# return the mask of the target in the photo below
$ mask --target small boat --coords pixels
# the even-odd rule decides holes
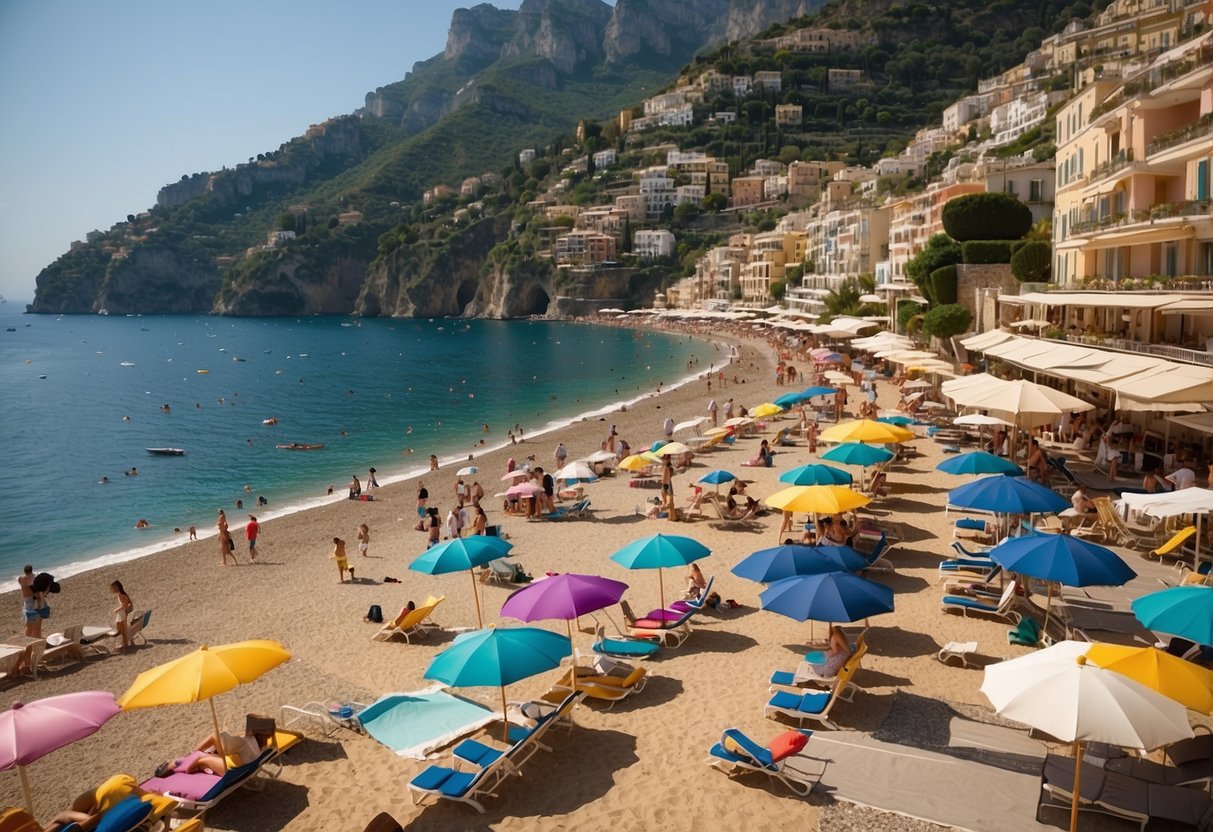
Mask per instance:
[[[275,445],[277,449],[303,451],[319,450],[324,448],[325,444],[321,443],[317,444],[291,443]]]
[[[145,450],[152,455],[165,456],[181,456],[185,455],[185,450],[178,448],[162,447],[160,448],[146,448]]]
[[[120,366],[127,367],[133,367],[136,365],[132,362],[131,362],[123,361],[125,362],[120,362]]]
[[[196,370],[197,374],[209,374],[209,370],[207,369],[198,369]]]
[[[277,425],[279,420],[275,417],[265,419],[261,421],[263,425]]]
[[[6,330],[8,332],[15,332],[17,331],[16,327],[7,327]]]

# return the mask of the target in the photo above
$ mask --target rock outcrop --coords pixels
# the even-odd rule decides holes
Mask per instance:
[[[112,314],[144,313],[153,314],[184,314],[210,311],[220,284],[219,274],[212,264],[190,258],[178,249],[157,243],[148,243],[137,248],[126,258],[112,261],[89,311],[97,312],[104,308]]]

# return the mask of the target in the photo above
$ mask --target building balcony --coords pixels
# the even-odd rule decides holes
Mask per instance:
[[[1171,148],[1206,137],[1213,133],[1213,112],[1203,116],[1195,123],[1156,137],[1147,147],[1147,158],[1152,157]]]
[[[1131,211],[1124,213],[1111,214],[1100,219],[1077,222],[1072,226],[1071,235],[1096,234],[1114,231],[1137,231],[1136,226],[1149,226],[1165,220],[1207,218],[1213,216],[1213,200],[1193,200],[1174,203],[1162,203],[1154,206],[1147,211]]]
[[[1174,345],[1152,343],[1101,335],[1075,335],[1063,334],[1057,337],[1041,337],[1041,340],[1078,344],[1127,353],[1144,354],[1169,359],[1175,361],[1203,366],[1213,367],[1213,354],[1205,350],[1191,349]]]

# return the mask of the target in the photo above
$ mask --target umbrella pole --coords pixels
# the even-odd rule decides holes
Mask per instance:
[[[1046,617],[1042,631],[1045,636],[1048,635],[1047,631],[1050,617],[1052,589],[1053,584],[1050,580],[1047,585],[1046,612]]]
[[[509,744],[509,731],[508,708],[504,686],[500,687],[501,700],[503,712],[503,734],[502,738],[505,743]]]
[[[659,594],[661,605],[661,609],[665,611],[664,592],[663,573],[663,569],[659,567]]]
[[[25,765],[17,765],[22,788],[24,794],[26,807],[31,817],[34,811],[33,808],[31,792]]]
[[[478,628],[482,630],[484,626],[481,609],[480,598],[475,578],[474,569],[469,568],[469,573],[472,583],[474,600],[475,600],[478,622]],[[504,699],[504,688],[502,692]]]
[[[207,699],[210,706],[215,732],[216,752],[219,756],[223,756],[224,752],[221,746],[220,727],[214,703],[213,697]]]
[[[570,642],[570,650],[571,668],[570,672],[572,692],[577,692],[577,677],[576,673],[577,667],[576,660],[577,660],[575,648],[572,643],[572,633],[571,622],[566,619],[566,625],[568,629],[568,635]]]
[[[1070,832],[1077,832],[1078,813],[1080,789],[1081,777],[1081,768],[1083,753],[1083,744],[1079,741],[1075,741],[1075,764],[1071,812],[1070,825]]]

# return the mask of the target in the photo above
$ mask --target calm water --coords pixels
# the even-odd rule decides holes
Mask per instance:
[[[518,423],[529,436],[685,378],[689,359],[720,360],[712,345],[666,334],[548,322],[303,319],[233,319],[210,317],[29,316],[7,304],[0,309],[0,424],[5,432],[0,483],[0,588],[8,588],[24,562],[62,574],[170,545],[174,527],[211,531],[216,508],[225,507],[234,525],[243,520],[236,499],[263,518],[322,502],[329,483],[341,492],[353,472],[361,478],[374,465],[381,483],[425,469],[432,452],[445,462],[465,458],[483,437],[490,447],[507,443],[506,430]],[[325,443],[314,453],[277,450],[276,443]],[[184,457],[152,457],[147,447],[182,447]],[[253,509],[258,494],[270,501],[267,509]],[[133,529],[140,517],[153,524],[147,531]]]

